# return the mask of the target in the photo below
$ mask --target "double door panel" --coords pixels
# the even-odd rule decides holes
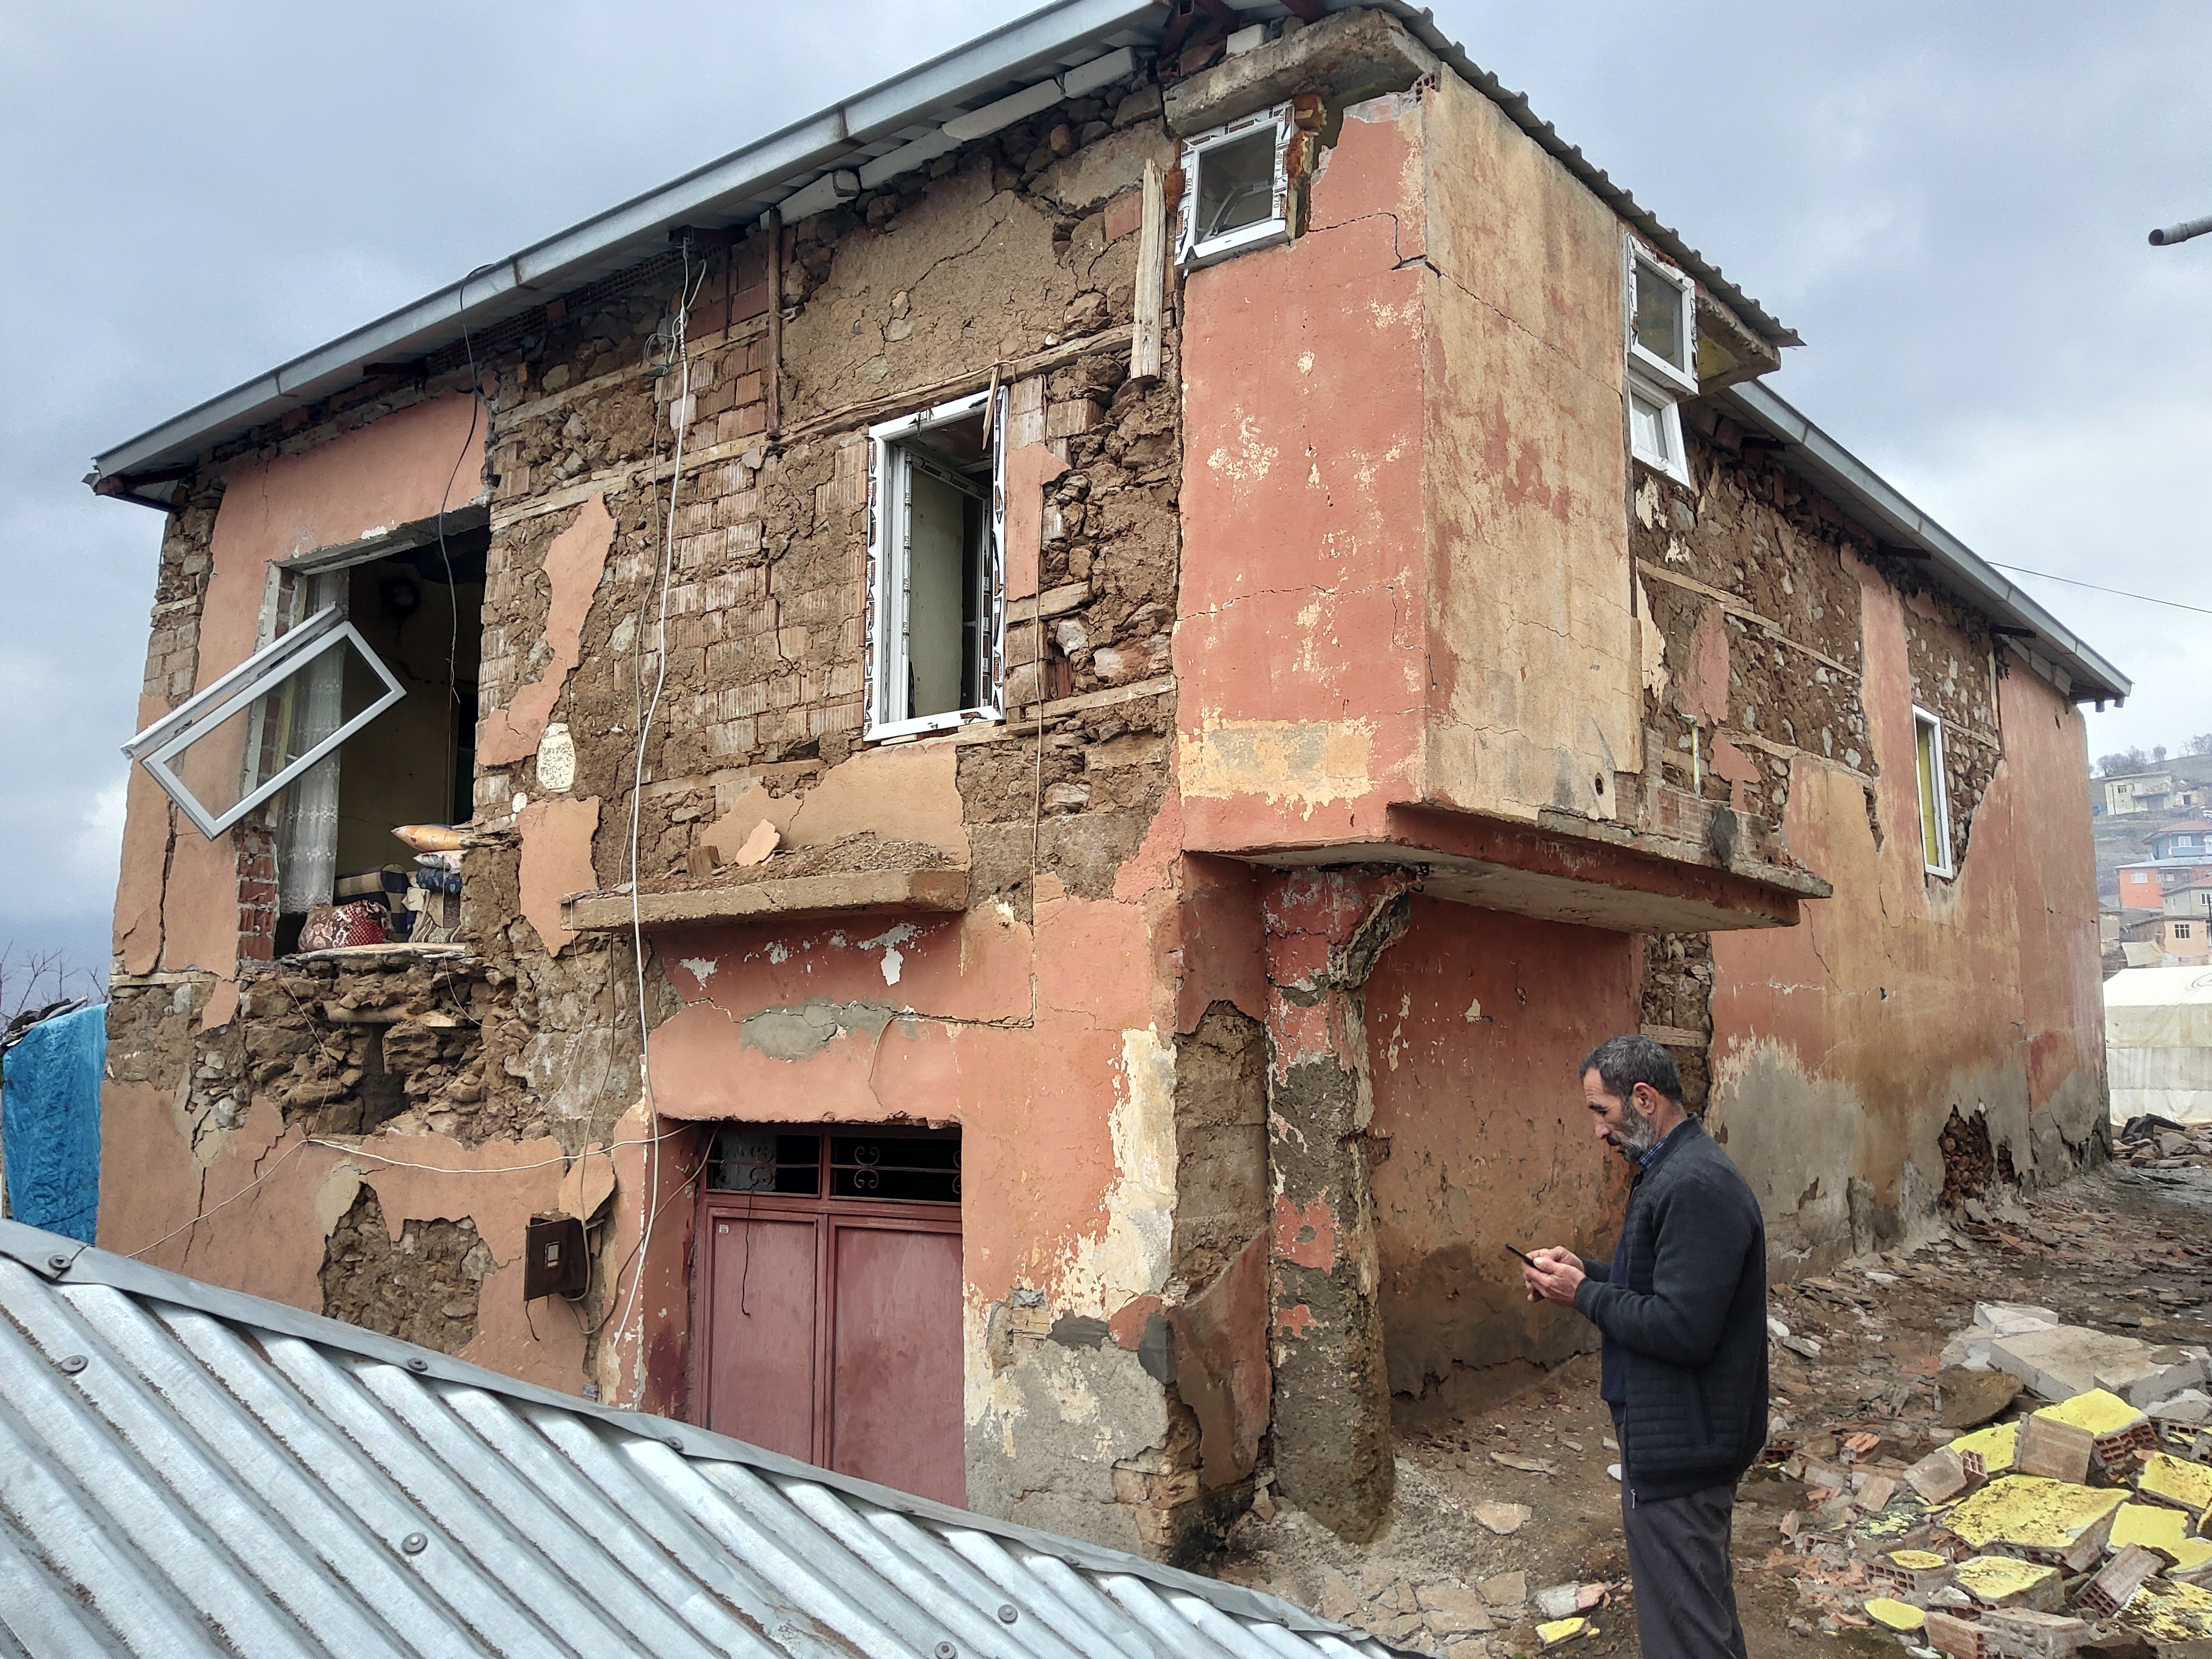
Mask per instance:
[[[961,1241],[957,1217],[938,1206],[877,1206],[864,1214],[824,1208],[817,1200],[710,1191],[702,1200],[703,1416],[707,1427],[811,1463],[955,1505],[965,1504],[962,1412]]]

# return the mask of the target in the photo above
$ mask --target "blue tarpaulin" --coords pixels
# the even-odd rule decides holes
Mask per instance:
[[[106,1057],[106,1007],[96,1005],[44,1021],[26,1032],[0,1060],[0,1145],[3,1145],[9,1209],[14,1219],[90,1244],[94,1239],[99,1181],[100,1090]]]

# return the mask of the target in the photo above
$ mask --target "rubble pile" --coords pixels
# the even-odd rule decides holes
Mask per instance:
[[[2205,1389],[2212,1356],[2204,1347],[2164,1346],[2063,1322],[2048,1308],[1984,1303],[1939,1357],[1945,1365],[1928,1380],[1928,1417],[1970,1431],[1928,1443],[1907,1424],[1769,1446],[1769,1458],[1784,1480],[1804,1483],[1806,1508],[1784,1516],[1769,1565],[1796,1577],[1798,1596],[1828,1630],[1887,1629],[1914,1655],[1989,1659],[2092,1653],[2189,1654],[2211,1651],[2212,1601],[2212,1398]],[[1796,1337],[1777,1320],[1778,1349]]]
[[[2144,1115],[2131,1119],[2118,1131],[2114,1147],[2114,1161],[2128,1167],[2166,1169],[2212,1167],[2212,1124],[2184,1125],[2160,1116]]]

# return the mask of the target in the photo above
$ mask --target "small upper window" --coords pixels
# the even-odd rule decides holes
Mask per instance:
[[[1917,708],[1914,710],[1916,755],[1924,867],[1929,872],[1948,877],[1954,871],[1941,720],[1936,716]]]
[[[1627,244],[1625,309],[1626,316],[1626,377],[1631,453],[1634,459],[1687,484],[1689,477],[1678,400],[1698,391],[1694,372],[1696,345],[1693,287],[1687,278],[1662,264],[1632,240]]]
[[[1678,391],[1696,394],[1694,290],[1689,278],[1659,264],[1632,244],[1630,261],[1631,360]]]
[[[874,455],[874,501],[871,525],[871,599],[869,621],[868,737],[883,738],[951,728],[973,719],[997,718],[1001,711],[1000,664],[1003,633],[1001,438],[1006,393],[994,410],[983,392],[870,429]]]
[[[207,838],[213,840],[405,696],[405,688],[334,606],[292,628],[134,738],[123,752],[143,765]]]
[[[2189,939],[2192,937],[2191,928],[2193,924],[2186,921],[2178,921],[2172,924],[2172,932],[2175,939]]]
[[[1184,181],[1177,258],[1185,264],[1201,265],[1248,248],[1286,240],[1291,234],[1285,149],[1291,132],[1288,105],[1242,119],[1186,143],[1182,162]]]

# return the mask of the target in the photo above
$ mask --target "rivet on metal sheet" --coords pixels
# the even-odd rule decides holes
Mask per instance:
[[[683,1442],[680,1437],[672,1435],[665,1437],[665,1443],[671,1449],[681,1452],[683,1449]]]
[[[416,1374],[427,1374],[430,1369],[428,1362],[422,1358],[411,1358],[406,1361],[407,1369]]]
[[[427,1547],[428,1540],[426,1534],[416,1531],[405,1535],[401,1541],[400,1547],[404,1553],[414,1555],[422,1553]]]
[[[957,1659],[958,1651],[955,1644],[949,1641],[939,1641],[933,1650],[935,1659]]]
[[[997,1610],[997,1616],[1001,1622],[1009,1625],[1014,1624],[1019,1617],[1018,1611],[1012,1604],[1001,1604]]]
[[[86,1356],[80,1354],[70,1354],[61,1358],[58,1363],[58,1369],[66,1375],[76,1375],[84,1370],[88,1362]]]
[[[48,1256],[48,1266],[52,1272],[59,1273],[66,1271],[71,1265],[72,1258],[69,1254],[57,1253]]]

